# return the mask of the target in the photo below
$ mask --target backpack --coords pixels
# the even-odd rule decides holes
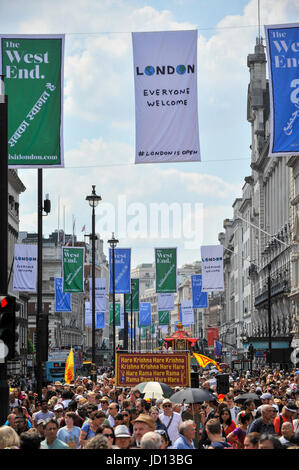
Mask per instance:
[[[224,449],[229,448],[233,449],[233,446],[227,442],[225,441],[223,442],[217,442],[211,443],[211,446],[215,449]]]

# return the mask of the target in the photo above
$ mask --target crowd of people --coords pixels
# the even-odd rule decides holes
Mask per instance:
[[[99,375],[96,383],[85,377],[77,377],[72,384],[64,384],[59,381],[43,386],[41,398],[32,389],[32,383],[23,379],[20,384],[10,380],[9,408],[6,422],[0,428],[0,449],[194,449],[299,449],[299,370],[282,371],[278,370],[256,370],[244,373],[229,371],[229,391],[224,394],[217,393],[217,371],[202,369],[199,373],[199,387],[208,390],[214,396],[209,401],[197,403],[173,403],[170,398],[164,397],[145,399],[137,388],[124,388],[116,387],[113,371],[105,372]],[[244,398],[239,396],[247,394]]]

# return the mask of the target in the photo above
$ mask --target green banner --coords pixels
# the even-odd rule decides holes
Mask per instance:
[[[139,310],[139,279],[131,279],[132,300],[133,307],[132,310],[134,312],[138,312]],[[125,309],[126,313],[131,312],[131,294],[125,294]]]
[[[155,257],[156,279],[156,293],[175,293],[177,290],[177,280],[176,276],[177,270],[177,253],[176,248],[155,248]]]
[[[84,247],[62,247],[62,261],[63,283],[63,293],[69,292],[73,293],[84,292]]]
[[[169,325],[170,321],[170,312],[168,311],[159,311],[158,314],[158,322],[159,326],[168,325]]]
[[[139,280],[138,278],[134,278],[132,279],[131,280],[131,284],[133,292],[132,295],[133,310],[134,312],[138,312],[139,310]]]
[[[141,339],[146,339],[146,335],[147,329],[146,327],[142,327],[141,332]]]
[[[121,305],[120,302],[115,302],[115,326],[119,326],[121,325],[120,318]],[[109,319],[110,317],[109,324],[112,325],[113,325],[113,302],[110,302],[109,305]]]
[[[28,167],[32,168],[63,167],[63,87],[64,35],[0,35],[1,42],[0,63],[1,73],[5,75],[5,93],[8,97],[8,162],[10,167]]]
[[[125,304],[125,309],[126,313],[130,313],[131,311],[131,294],[124,294]]]

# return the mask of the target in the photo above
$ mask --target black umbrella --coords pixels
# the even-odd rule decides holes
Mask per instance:
[[[256,405],[260,405],[261,403],[260,397],[255,393],[244,393],[246,394],[238,395],[238,396],[234,398],[234,401],[238,403],[242,403],[246,401],[246,400],[250,400],[254,401]]]
[[[188,403],[188,404],[204,402],[205,401],[213,401],[218,399],[212,394],[212,393],[205,389],[201,388],[187,388],[173,394],[170,398],[170,400],[174,403]]]

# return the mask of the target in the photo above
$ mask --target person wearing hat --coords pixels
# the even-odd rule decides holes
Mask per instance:
[[[274,403],[271,393],[267,392],[264,392],[260,397],[260,399],[262,403],[257,409],[256,414],[256,418],[260,417],[261,415],[262,406],[267,404],[271,404],[276,410],[277,415],[279,413],[279,409],[277,405],[275,404]]]
[[[38,420],[36,429],[39,436],[42,441],[44,438],[44,429],[45,421],[43,420]]]
[[[155,424],[153,420],[149,415],[141,413],[134,421],[133,424],[133,438],[134,436],[133,446],[136,447],[140,448],[140,443],[142,436],[148,432],[156,430],[155,429]]]
[[[172,402],[168,399],[164,399],[162,403],[162,407],[163,411],[160,416],[160,421],[165,425],[170,439],[173,443],[180,437],[179,428],[182,422],[182,416],[178,413],[173,411],[173,406]]]
[[[108,397],[104,397],[100,399],[100,403],[98,407],[99,410],[103,411],[106,415],[106,417],[108,417],[108,413],[109,401]]]
[[[275,418],[273,422],[276,434],[280,436],[282,436],[282,430],[281,432],[282,424],[285,422],[289,422],[292,424],[292,428],[294,431],[293,422],[293,418],[297,415],[297,411],[298,409],[295,402],[291,400],[288,400],[286,404],[283,408],[281,413],[276,417]]]
[[[131,435],[129,432],[128,428],[124,425],[119,425],[114,428],[115,439],[115,445],[120,449],[127,449],[130,447],[131,441]]]
[[[63,418],[63,412],[64,408],[62,404],[56,404],[54,407],[53,411],[54,411],[55,418],[60,426],[60,424]]]

